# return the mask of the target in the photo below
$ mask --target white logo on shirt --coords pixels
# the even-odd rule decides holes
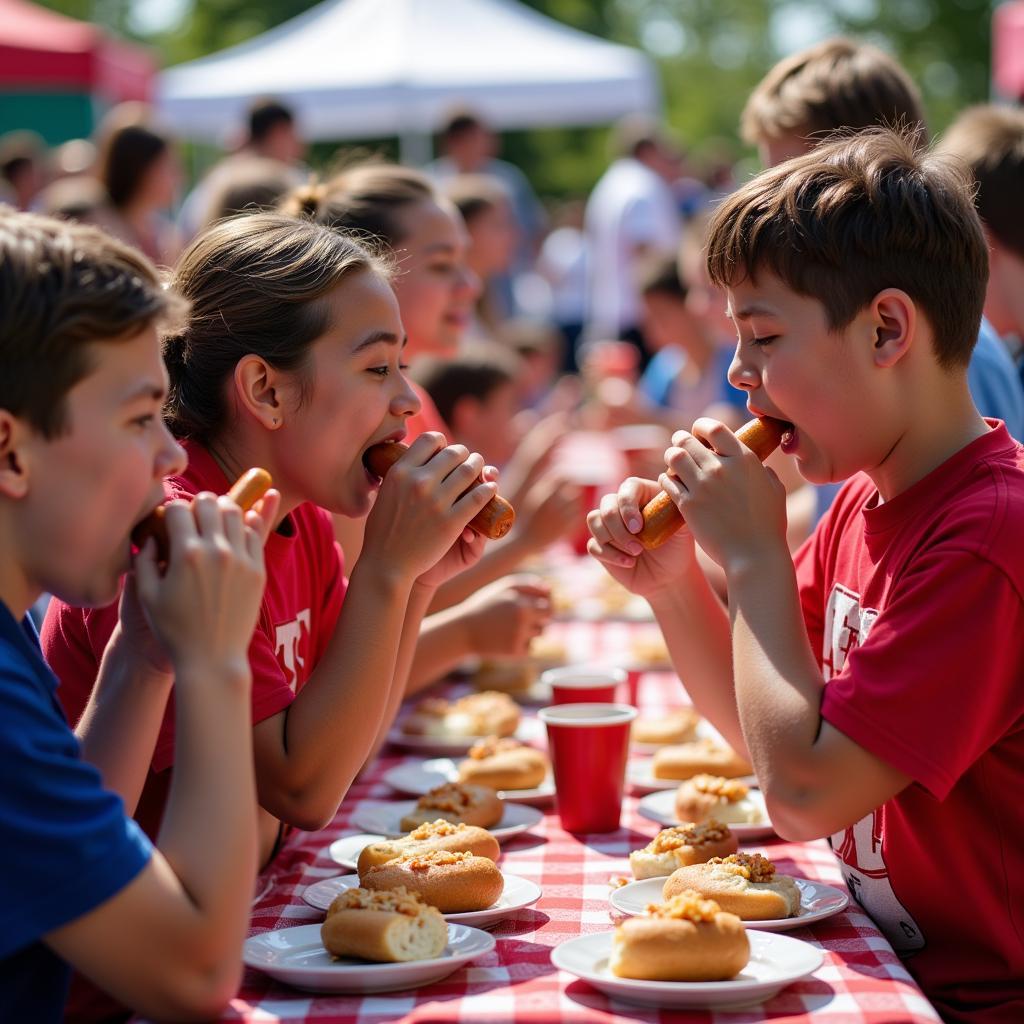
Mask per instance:
[[[853,897],[865,910],[898,952],[910,952],[923,948],[925,940],[912,916],[900,902],[891,886],[884,858],[884,840],[881,811],[877,808],[852,826],[831,835],[829,842],[841,863],[843,876]],[[878,615],[878,610],[861,608],[859,595],[835,583],[827,601],[822,656],[822,667],[825,680],[830,680],[842,670],[851,652],[866,639]]]
[[[277,626],[275,633],[276,648],[275,653],[287,674],[289,686],[294,693],[297,689],[299,667],[304,667],[305,661],[298,652],[304,626],[307,634],[310,630],[311,617],[309,608],[299,612],[295,620]]]

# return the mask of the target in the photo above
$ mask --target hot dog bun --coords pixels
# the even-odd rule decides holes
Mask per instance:
[[[732,824],[764,824],[765,818],[761,806],[749,797],[749,787],[735,779],[727,779],[723,777],[701,774],[680,783],[675,796],[675,812],[679,820],[685,822],[702,822],[714,818],[722,822]]]
[[[735,914],[742,920],[759,921],[789,918],[796,915],[800,908],[800,892],[792,877],[776,874],[774,863],[759,854],[735,853],[724,858],[715,858],[707,862],[680,867],[666,880],[663,890],[664,898],[668,899],[684,891],[692,890],[704,897],[715,900],[724,911]]]
[[[486,786],[456,783],[446,783],[432,790],[420,798],[411,812],[400,819],[400,827],[405,831],[411,831],[420,825],[440,819],[456,823],[460,822],[487,828],[497,825],[504,813],[503,805],[493,789]]]
[[[402,888],[391,891],[371,891],[362,887],[344,891],[332,902],[321,930],[322,941],[328,952],[337,957],[355,957],[378,962],[403,962],[441,957],[447,944],[447,926],[440,912],[416,894]]]
[[[696,892],[684,892],[661,905],[652,905],[644,916],[630,918],[617,926],[609,966],[611,973],[619,977],[641,980],[695,982],[728,980],[738,974],[749,962],[750,948],[745,929],[737,916],[722,911],[714,901],[700,898]]]
[[[729,778],[734,778],[749,775],[752,771],[752,766],[729,747],[712,739],[700,739],[663,747],[654,754],[652,765],[654,778],[683,781],[699,774],[707,774]]]
[[[444,913],[459,913],[481,910],[491,907],[500,897],[504,887],[504,879],[492,860],[470,854],[434,851],[429,853],[407,855],[368,869],[360,881],[364,887],[370,889],[391,889],[402,886],[420,895],[424,900]]]
[[[271,475],[265,470],[260,468],[251,468],[241,475],[227,492],[227,496],[237,504],[244,513],[250,510],[272,485]],[[131,541],[140,550],[151,536],[154,540],[157,548],[157,561],[166,562],[169,556],[169,540],[165,518],[165,506],[159,506],[135,526],[131,534]]]
[[[483,738],[491,735],[506,736],[513,734],[520,723],[521,713],[519,707],[506,693],[495,691],[482,691],[451,701],[435,697],[424,699],[402,722],[402,731],[411,735],[421,735],[447,739]]]
[[[551,768],[550,761],[544,753],[510,738],[500,738],[492,736],[475,744],[469,751],[469,756],[458,765],[459,782],[485,785],[497,790],[519,790],[535,788],[543,782]]]
[[[654,745],[681,744],[691,742],[695,737],[695,731],[700,719],[699,714],[691,708],[684,707],[673,710],[657,718],[637,718],[631,725],[631,740],[635,742]]]
[[[712,820],[706,823],[676,826],[662,830],[644,849],[631,852],[629,856],[630,865],[636,880],[667,876],[683,866],[702,863],[714,857],[724,857],[738,851],[738,841],[727,825]]]
[[[676,505],[663,490],[643,508],[642,515],[644,526],[636,538],[645,548],[652,549],[661,545],[682,527],[683,520]],[[783,434],[791,427],[788,423],[765,417],[749,421],[736,432],[736,437],[763,462],[780,445]]]
[[[473,825],[451,823],[442,818],[421,825],[400,839],[369,844],[361,851],[357,861],[357,870],[361,880],[368,869],[407,854],[424,853],[434,851],[465,852],[484,857],[496,862],[500,855],[500,849],[496,839],[484,829]]]
[[[491,539],[498,539],[508,533],[515,521],[515,512],[513,507],[505,498],[495,494],[467,525],[476,532]],[[394,464],[408,448],[404,443],[396,441],[377,444],[368,449],[364,455],[364,462],[369,470],[377,476],[383,478]],[[474,484],[480,482],[479,478]]]

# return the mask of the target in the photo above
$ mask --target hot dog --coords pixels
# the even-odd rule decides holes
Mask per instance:
[[[244,513],[250,510],[272,485],[271,475],[265,470],[260,468],[251,468],[239,477],[227,493],[228,497],[238,505]],[[131,534],[132,541],[140,550],[150,536],[156,541],[158,561],[166,562],[169,556],[169,540],[165,518],[165,506],[159,506],[148,516],[136,525]]]
[[[642,511],[644,526],[636,538],[646,549],[654,549],[662,544],[681,528],[684,520],[677,507],[667,493],[663,491],[648,503]],[[753,451],[762,462],[778,447],[789,424],[772,418],[762,417],[749,421],[737,431],[736,436],[741,442]]]
[[[515,511],[511,504],[501,496],[495,495],[468,524],[474,531],[490,539],[497,539],[506,535],[515,521]],[[408,448],[404,443],[395,441],[377,444],[368,449],[364,457],[367,468],[377,476],[383,478],[394,464]]]

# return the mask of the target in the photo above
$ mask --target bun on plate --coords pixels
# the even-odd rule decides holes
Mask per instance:
[[[436,958],[442,955],[447,944],[447,926],[440,912],[417,895],[403,888],[387,891],[373,891],[363,888],[353,888],[342,893],[332,902],[321,930],[322,942],[329,953],[336,957],[352,957],[381,962],[403,962]]]
[[[649,744],[679,744],[692,741],[695,737],[695,731],[701,716],[691,708],[684,707],[673,710],[657,718],[636,718],[631,727],[631,738],[633,742]]]
[[[482,828],[489,828],[499,823],[504,813],[502,802],[491,787],[474,784],[445,783],[420,797],[413,809],[399,821],[403,831],[410,831],[426,823],[441,819],[451,822],[476,825]]]
[[[510,738],[499,738],[492,736],[475,744],[470,750],[467,758],[460,763],[458,769],[460,782],[481,784],[500,790],[514,790],[535,788],[543,782],[550,770],[550,761],[544,753]]]
[[[700,739],[675,745],[664,746],[654,754],[652,765],[653,776],[660,779],[685,780],[702,773],[732,778],[750,775],[752,766],[728,746],[710,739]]]
[[[724,857],[738,850],[738,841],[727,825],[712,820],[705,823],[681,825],[663,829],[644,849],[631,852],[629,856],[630,865],[635,878],[639,880],[670,875],[677,869],[686,865],[702,863],[714,857]]]
[[[675,812],[679,820],[685,822],[702,822],[713,818],[721,822],[732,824],[763,824],[765,819],[761,806],[749,797],[749,787],[738,780],[704,774],[700,774],[679,784],[675,797]]]
[[[412,853],[424,853],[437,850],[449,852],[467,852],[496,861],[501,853],[496,839],[483,828],[462,823],[452,823],[443,819],[438,819],[419,826],[407,835],[395,840],[387,840],[367,845],[360,853],[357,862],[357,869],[361,879],[367,869],[404,855]]]
[[[486,659],[481,661],[472,677],[472,683],[478,690],[513,694],[524,694],[537,682],[538,672],[536,665],[527,659]]]
[[[723,858],[717,857],[705,863],[691,865],[679,868],[665,882],[662,893],[666,899],[680,892],[691,890],[719,903],[723,910],[736,914],[741,920],[758,921],[789,918],[798,915],[800,908],[800,892],[792,877],[777,874],[773,863],[761,854],[736,853]]]
[[[504,887],[504,878],[492,860],[470,854],[434,851],[421,854],[409,854],[368,869],[361,881],[364,887],[370,889],[393,889],[402,885],[444,913],[457,913],[482,910],[492,906],[500,897]]]
[[[611,973],[619,977],[655,981],[701,982],[729,980],[748,964],[750,953],[749,941],[744,927],[737,916],[722,911],[716,901],[701,898],[696,892],[685,891],[660,905],[650,905],[643,916],[630,918],[617,926],[609,966]]]
[[[505,693],[494,691],[482,691],[451,701],[435,697],[421,701],[402,723],[402,731],[410,735],[419,735],[444,739],[460,739],[493,735],[510,736],[519,725],[520,713],[518,705]]]

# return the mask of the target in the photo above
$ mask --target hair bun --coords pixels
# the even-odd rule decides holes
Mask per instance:
[[[307,182],[295,188],[282,202],[280,208],[281,212],[289,216],[316,219],[319,215],[321,206],[327,197],[327,188],[325,183],[319,181],[314,174]]]

